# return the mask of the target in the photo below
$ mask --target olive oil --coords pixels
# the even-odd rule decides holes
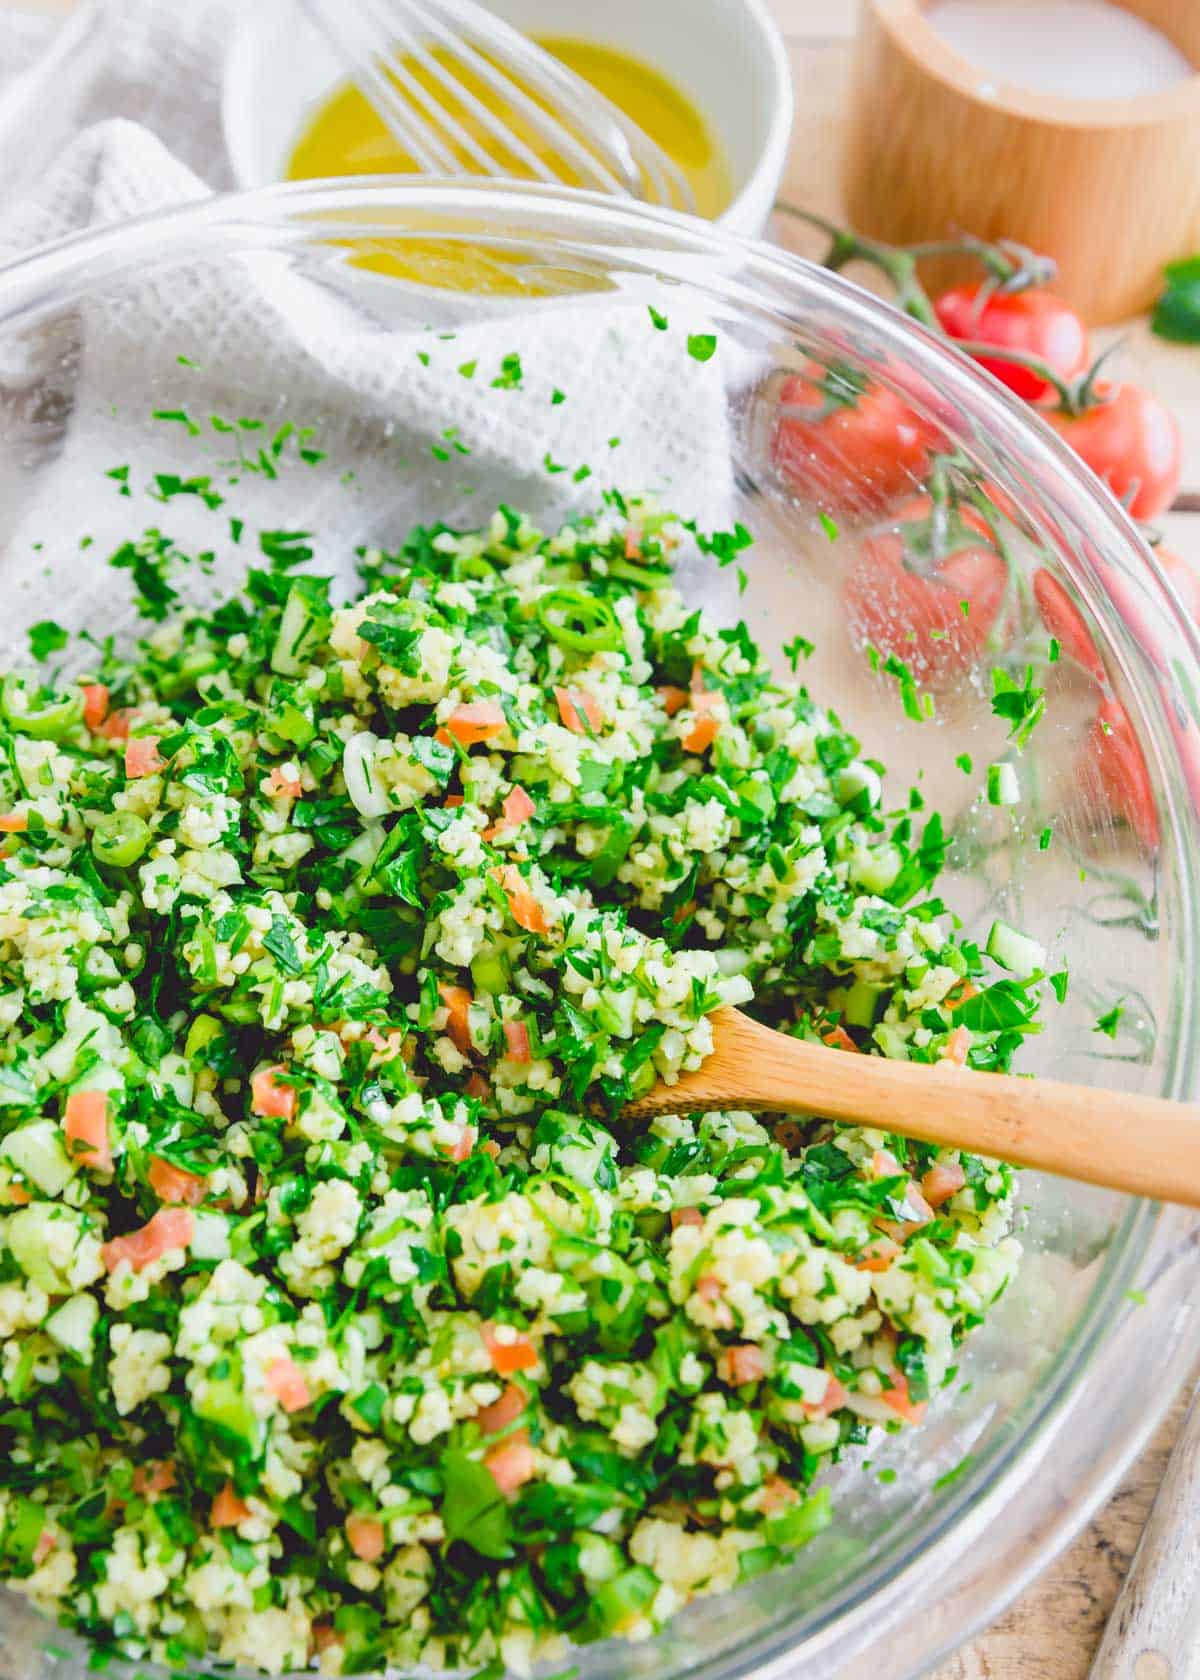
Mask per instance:
[[[618,106],[676,163],[694,191],[697,213],[712,218],[720,214],[733,198],[728,165],[706,122],[691,101],[654,68],[618,50],[582,40],[549,36],[536,38],[540,45]],[[349,82],[336,89],[312,117],[296,142],[286,170],[289,179],[417,171],[417,164],[398,144],[362,93]],[[477,139],[496,149],[476,116],[462,106],[455,107],[435,74],[409,57],[401,61],[404,72],[425,87]],[[497,112],[566,183],[578,183],[567,159],[555,155],[543,137],[514,111],[506,108]],[[462,75],[456,65],[454,74],[481,100],[496,109],[496,95],[484,82]],[[501,160],[512,175],[528,177],[532,171],[516,156]],[[461,162],[470,173],[480,173],[465,151]]]

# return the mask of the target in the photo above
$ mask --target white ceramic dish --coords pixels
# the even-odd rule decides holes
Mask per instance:
[[[732,231],[755,237],[764,231],[783,171],[793,114],[792,86],[784,43],[762,0],[605,0],[602,7],[594,0],[489,0],[497,14],[525,32],[574,36],[623,50],[663,72],[704,113],[729,161],[735,197],[718,222]],[[261,0],[240,10],[227,61],[223,98],[226,141],[239,186],[263,187],[283,179],[287,157],[306,116],[344,75],[323,40],[295,0]]]

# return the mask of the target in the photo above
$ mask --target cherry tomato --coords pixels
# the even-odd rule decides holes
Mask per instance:
[[[1173,586],[1185,611],[1200,625],[1200,566],[1159,545],[1154,551],[1156,560]]]
[[[1180,480],[1181,444],[1179,425],[1168,409],[1151,394],[1132,384],[1102,385],[1096,386],[1097,405],[1076,416],[1050,411],[1047,419],[1136,519],[1153,519],[1170,505]]]
[[[1106,683],[1106,673],[1102,660],[1080,610],[1064,585],[1046,569],[1040,568],[1035,572],[1032,582],[1033,594],[1043,623],[1048,633],[1058,641],[1063,654],[1081,667],[1100,685]]]
[[[1153,849],[1158,843],[1158,821],[1150,774],[1129,717],[1120,703],[1111,697],[1103,700],[1087,733],[1081,767],[1082,781],[1087,792],[1097,787],[1108,810],[1114,818],[1127,822],[1145,848]]]
[[[1089,354],[1087,333],[1083,321],[1068,304],[1044,289],[1034,288],[1008,294],[980,283],[952,288],[935,301],[935,312],[944,331],[951,339],[976,342],[1020,351],[1037,357],[1064,380],[1072,380],[1087,368]],[[1032,369],[1000,358],[977,356],[978,362],[1017,395],[1029,401],[1037,401],[1053,393],[1054,387]]]
[[[772,448],[774,464],[791,491],[831,513],[848,516],[878,514],[918,486],[928,472],[931,429],[895,392],[880,383],[866,384],[857,373],[828,372],[814,365],[807,373],[790,376],[781,388]]]
[[[923,561],[918,550],[929,542],[930,498],[913,498],[897,511],[897,527],[867,537],[843,588],[843,601],[851,634],[904,661],[919,681],[935,686],[952,680],[977,662],[1002,610],[1008,582],[1007,565],[992,541],[986,522],[973,508],[957,509],[957,534],[949,553],[936,561]]]

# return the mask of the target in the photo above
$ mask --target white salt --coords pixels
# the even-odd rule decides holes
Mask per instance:
[[[926,13],[929,24],[955,51],[981,70],[986,93],[994,94],[999,83],[1030,91],[1079,98],[1127,98],[1159,92],[1196,74],[1197,70],[1161,30],[1109,0],[935,0]]]

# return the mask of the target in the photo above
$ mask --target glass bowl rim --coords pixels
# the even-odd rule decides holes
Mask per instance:
[[[942,395],[961,398],[986,418],[990,446],[998,439],[1048,470],[1071,509],[1143,562],[1154,601],[1200,658],[1200,640],[1132,520],[1060,437],[982,368],[912,318],[844,277],[779,248],[688,216],[589,193],[525,183],[383,176],[286,183],[246,191],[218,194],[67,236],[0,265],[0,335],[62,309],[154,260],[198,258],[253,249],[299,250],[346,228],[346,215],[381,215],[378,232],[394,239],[405,230],[386,216],[408,211],[447,225],[422,221],[419,236],[526,246],[539,239],[602,258],[607,254],[675,282],[720,287],[731,308],[765,307],[760,293],[775,285],[795,313],[809,300],[833,305],[897,355],[936,375]],[[1032,1416],[972,1474],[963,1477],[916,1550],[898,1534],[881,1549],[864,1578],[821,1608],[804,1632],[804,1643],[833,1634],[917,1568],[933,1574],[961,1532],[968,1509],[996,1511],[1004,1504],[1019,1465],[1078,1402],[1089,1364],[1113,1334],[1136,1267],[1154,1252],[1169,1265],[1179,1246],[1171,1219],[1159,1205],[1133,1199],[1114,1233],[1101,1274],[1053,1372],[1026,1404]],[[1154,779],[1181,865],[1180,969],[1193,973],[1200,939],[1200,852],[1191,822],[1157,774]],[[1097,1472],[1080,1501],[1049,1527],[1033,1553],[1040,1567],[1094,1509],[1166,1411],[1174,1390],[1166,1383],[1112,1463]],[[774,1672],[804,1649],[786,1627],[748,1636],[716,1657],[700,1656],[689,1671],[697,1680],[732,1680],[755,1671]],[[1167,1050],[1163,1094],[1181,1098],[1195,1089],[1200,1068],[1200,1033],[1185,1014],[1183,1029]],[[1151,683],[1133,681],[1140,721],[1168,762],[1177,756]],[[1019,1590],[1030,1570],[1011,1575],[955,1636],[955,1644]],[[912,1647],[917,1673],[953,1646]],[[1169,1369],[1182,1375],[1186,1362],[1176,1350]],[[698,259],[713,264],[707,272],[690,267]],[[1116,616],[1116,605],[1105,591],[1103,604]]]

